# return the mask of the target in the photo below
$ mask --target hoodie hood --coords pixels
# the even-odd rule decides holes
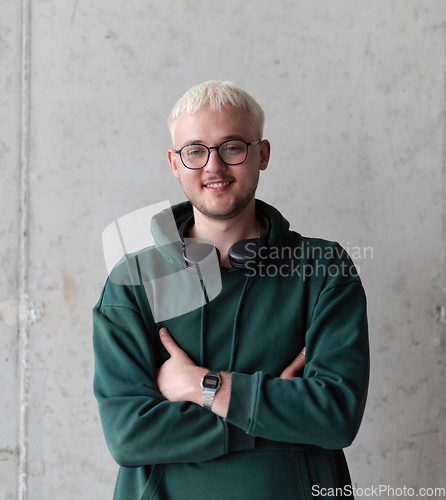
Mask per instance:
[[[189,201],[185,201],[164,210],[154,216],[151,222],[151,230],[157,250],[162,254],[165,259],[171,263],[184,268],[184,262],[181,244],[178,230],[182,223],[186,221],[189,217],[193,216],[193,209],[192,205]],[[267,239],[267,243],[268,247],[280,247],[285,243],[290,225],[278,210],[263,201],[256,199],[256,212],[259,212],[270,221],[270,230]]]
[[[174,205],[169,208],[163,210],[154,216],[151,221],[150,229],[155,243],[155,247],[168,262],[178,267],[184,268],[184,262],[180,238],[178,230],[182,223],[193,215],[193,209],[191,203],[187,201]]]

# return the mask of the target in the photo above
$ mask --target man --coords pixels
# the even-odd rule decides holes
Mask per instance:
[[[107,444],[120,467],[114,499],[306,499],[338,487],[336,496],[351,495],[351,483],[342,448],[349,445],[357,433],[364,410],[369,370],[366,304],[362,285],[350,258],[336,243],[304,237],[289,230],[289,224],[276,209],[254,198],[261,171],[267,168],[271,144],[263,138],[263,111],[250,95],[228,83],[207,82],[190,89],[176,104],[168,120],[175,148],[167,153],[173,175],[178,179],[189,201],[172,208],[181,244],[170,243],[163,229],[167,215],[164,211],[152,220],[151,229],[156,245],[134,255],[135,267],[122,262],[107,282],[94,312],[94,341],[96,364],[94,387]],[[184,270],[202,285],[204,299],[201,306],[155,322],[157,304],[169,299],[159,285],[160,276],[178,276]],[[207,273],[204,264],[210,248],[200,242],[211,241],[219,257],[221,290],[212,300],[205,294],[209,283],[215,282],[215,274]],[[194,295],[178,277],[188,301]],[[305,367],[302,374],[302,348],[305,355]],[[132,275],[131,283],[121,276]]]

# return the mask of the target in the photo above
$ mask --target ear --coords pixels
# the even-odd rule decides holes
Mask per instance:
[[[270,156],[271,146],[269,141],[267,140],[263,140],[260,144],[260,170],[265,170],[267,167],[269,162]]]
[[[177,167],[177,161],[179,160],[179,156],[176,154],[174,149],[169,149],[167,155],[168,153],[168,159],[170,166],[172,172],[175,178],[179,179],[179,175]]]

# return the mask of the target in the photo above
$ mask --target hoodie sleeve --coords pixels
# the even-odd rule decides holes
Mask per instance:
[[[231,396],[226,421],[238,426],[248,434],[279,441],[315,445],[328,449],[339,449],[350,445],[358,431],[364,410],[369,377],[369,352],[365,294],[359,278],[339,273],[335,276],[329,276],[317,297],[305,338],[306,342],[306,362],[303,376],[286,381],[259,371],[252,374],[232,373]],[[347,255],[348,268],[354,268]]]
[[[107,444],[114,459],[120,465],[130,467],[161,463],[197,462],[209,460],[239,449],[249,449],[254,447],[254,438],[210,412],[195,404],[186,402],[170,402],[159,393],[155,381],[157,367],[153,342],[154,335],[147,331],[146,325],[136,305],[122,293],[118,305],[116,300],[110,300],[107,289],[114,287],[108,282],[98,303],[93,310],[93,339],[95,358],[94,392],[98,402],[102,425]]]

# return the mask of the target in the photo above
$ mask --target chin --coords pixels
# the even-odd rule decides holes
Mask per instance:
[[[218,208],[211,207],[202,203],[196,203],[192,200],[190,200],[194,207],[201,213],[205,216],[210,219],[219,220],[226,220],[231,219],[235,217],[244,211],[249,204],[252,198],[252,195],[249,199],[239,200],[235,203],[228,206]]]
[[[254,198],[257,186],[257,183],[253,183],[246,191],[245,195],[239,195],[224,193],[220,195],[213,196],[213,199],[206,199],[206,196],[202,197],[198,193],[188,192],[182,188],[185,194],[195,209],[209,219],[218,220],[227,220],[235,217],[241,213],[247,208]]]

